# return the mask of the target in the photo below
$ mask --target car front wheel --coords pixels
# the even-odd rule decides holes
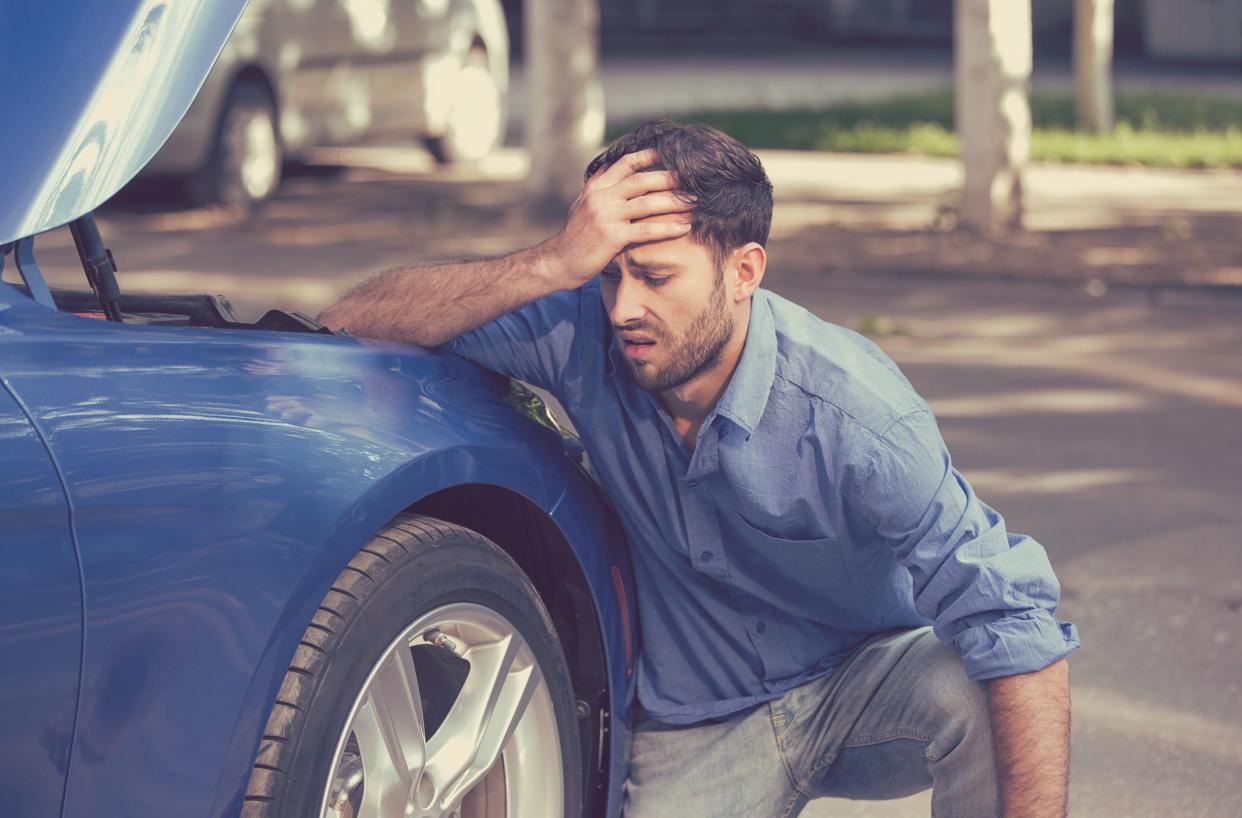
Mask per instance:
[[[254,208],[272,196],[280,183],[284,158],[277,122],[275,105],[269,92],[260,84],[248,80],[240,82],[230,90],[220,114],[207,163],[190,181],[191,194],[195,200],[222,203],[242,209]]]
[[[339,575],[304,633],[269,716],[244,801],[243,818],[572,818],[581,812],[581,766],[572,685],[553,625],[532,584],[508,555],[488,540],[464,528],[423,517],[402,516],[368,543]]]
[[[457,73],[452,102],[444,134],[425,137],[425,144],[435,160],[442,164],[463,161],[476,161],[488,155],[502,141],[505,122],[505,105],[502,93],[492,72],[486,52],[477,47],[470,50]]]

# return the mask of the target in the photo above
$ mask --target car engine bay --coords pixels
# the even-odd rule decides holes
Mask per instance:
[[[0,248],[0,273],[4,268],[5,258],[11,253],[15,258],[17,271],[23,283],[8,285],[46,306],[79,316],[122,323],[333,334],[349,334],[344,332],[335,333],[303,313],[271,309],[255,322],[241,322],[224,295],[194,294],[126,294],[121,292],[115,277],[117,268],[110,250],[104,247],[92,214],[88,213],[69,224],[91,291],[48,288],[34,255],[34,237],[27,237]]]

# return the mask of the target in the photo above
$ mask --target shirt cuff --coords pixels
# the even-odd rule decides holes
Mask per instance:
[[[1039,671],[1050,665],[1080,646],[1077,629],[1072,623],[1058,623],[1047,610],[1035,609],[1017,613],[991,622],[966,629],[953,637],[953,643],[960,653],[968,675],[975,681]]]

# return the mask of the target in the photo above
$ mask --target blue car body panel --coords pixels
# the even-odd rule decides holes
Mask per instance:
[[[5,194],[0,200],[0,244],[60,226],[92,210],[112,196],[150,160],[186,112],[246,4],[246,0],[62,0],[58,2],[5,2],[0,20],[0,99],[17,115],[20,125],[0,129],[0,158],[3,162]]]
[[[0,385],[0,474],[4,474],[4,489],[0,493],[0,635],[0,755],[0,814],[40,818],[54,818],[60,814],[77,701],[82,629],[81,589],[66,498],[49,454],[19,403]]]
[[[458,484],[492,484],[521,494],[549,514],[575,551],[594,601],[606,655],[612,717],[609,813],[616,814],[625,756],[630,623],[622,621],[613,569],[629,580],[624,544],[597,492],[564,453],[559,435],[520,416],[503,401],[508,383],[462,360],[418,349],[322,335],[111,324],[55,312],[0,284],[0,379],[16,399],[0,405],[7,506],[40,508],[39,520],[6,536],[6,552],[20,542],[22,558],[6,560],[4,583],[24,583],[23,593],[0,604],[20,617],[0,623],[0,654],[25,651],[41,664],[38,677],[0,670],[0,683],[22,688],[1,698],[0,798],[36,760],[47,777],[59,768],[70,742],[64,814],[70,818],[123,814],[132,818],[237,814],[265,718],[299,639],[328,587],[353,554],[387,521],[424,496]],[[15,815],[50,816],[51,795],[20,792],[5,804]],[[66,500],[50,464],[54,456],[72,507],[85,610],[81,606]],[[74,731],[66,733],[77,689],[79,648],[82,686]],[[36,740],[41,758],[11,766]],[[28,725],[25,738],[9,729],[15,718]],[[41,630],[55,631],[55,648],[37,637]],[[14,704],[37,700],[24,714]],[[14,466],[28,476],[14,483]]]

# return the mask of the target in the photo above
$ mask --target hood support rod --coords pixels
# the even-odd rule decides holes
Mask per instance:
[[[19,274],[27,286],[34,301],[55,310],[56,306],[34,255],[34,236],[29,236],[18,240],[14,246],[14,254]]]
[[[100,305],[108,319],[115,322],[123,322],[118,302],[121,293],[115,274],[117,270],[111,251],[104,247],[101,236],[92,214],[88,213],[69,223],[70,229],[87,278],[99,301]]]

